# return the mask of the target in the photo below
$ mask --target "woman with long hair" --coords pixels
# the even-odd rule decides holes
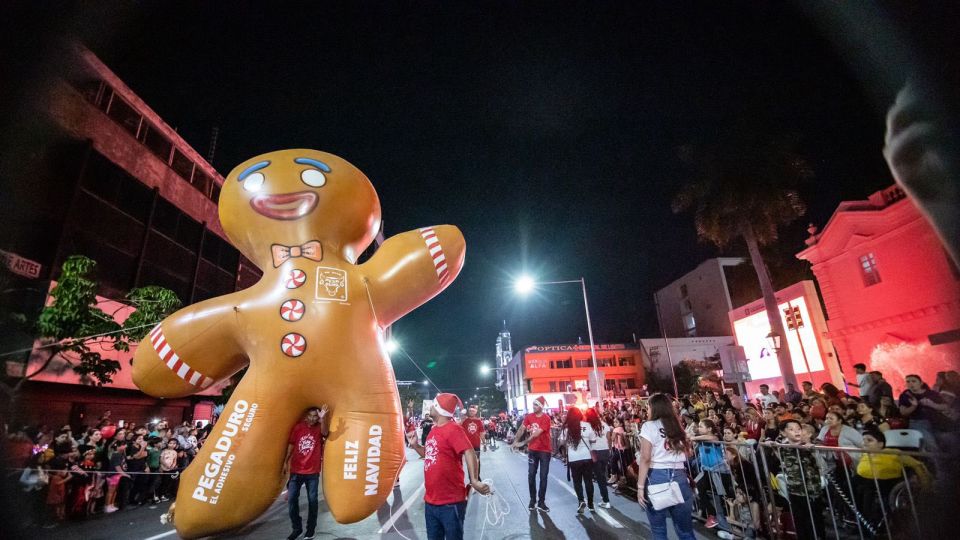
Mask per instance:
[[[594,471],[593,469],[594,479],[598,484],[602,501],[599,506],[602,508],[610,508],[608,488],[607,487],[607,468],[610,452],[609,440],[612,428],[602,420],[595,408],[589,408],[586,413],[586,420],[596,435],[596,440],[592,446],[596,458],[593,463]]]
[[[682,427],[669,397],[658,393],[651,397],[647,404],[650,419],[642,425],[640,433],[641,444],[638,462],[638,502],[647,512],[654,539],[667,540],[667,516],[671,518],[679,540],[693,540],[692,508],[693,498],[685,468],[691,445]],[[684,502],[656,511],[648,501],[650,487],[671,483],[677,481]]]
[[[583,420],[583,415],[578,408],[574,407],[567,414],[561,437],[564,441],[567,453],[567,462],[573,481],[575,490],[579,503],[577,513],[582,514],[588,507],[591,511],[595,511],[593,497],[594,493],[592,480],[593,472],[593,464],[591,452],[591,444],[598,438],[588,422]],[[584,499],[584,488],[586,492],[586,503]]]

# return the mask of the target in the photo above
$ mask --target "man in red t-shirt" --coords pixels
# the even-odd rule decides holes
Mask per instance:
[[[528,445],[528,483],[530,499],[528,511],[540,510],[538,511],[549,512],[549,508],[545,503],[545,498],[552,448],[550,431],[551,423],[550,417],[542,411],[547,400],[541,395],[533,403],[534,412],[526,415],[518,432],[513,447],[518,447],[524,440],[523,435],[528,432],[529,436],[526,440]],[[539,491],[536,482],[539,469]]]
[[[471,487],[478,492],[485,495],[490,493],[490,487],[479,481],[477,456],[465,430],[453,420],[455,410],[461,402],[455,394],[441,393],[436,397],[429,413],[436,423],[427,437],[425,447],[418,444],[415,432],[406,436],[410,445],[424,459],[425,517],[428,540],[461,540],[463,536],[467,489],[463,482],[463,461],[465,457]]]
[[[301,486],[306,485],[308,504],[307,529],[305,539],[314,538],[318,512],[318,496],[319,476],[322,466],[323,447],[325,439],[330,433],[326,422],[328,407],[325,403],[320,409],[315,407],[308,410],[304,420],[296,424],[291,431],[288,441],[288,446],[283,468],[283,474],[291,473],[288,484],[288,508],[293,530],[287,540],[296,540],[303,531],[299,507],[299,497]]]
[[[466,433],[472,445],[477,456],[478,465],[477,468],[477,474],[479,478],[480,464],[480,459],[481,441],[484,429],[483,422],[477,415],[478,410],[476,405],[470,405],[468,408],[467,417],[462,420],[460,424]]]

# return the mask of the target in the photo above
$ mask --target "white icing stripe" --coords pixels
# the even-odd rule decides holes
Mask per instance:
[[[213,384],[214,380],[201,374],[182,361],[167,342],[159,324],[156,329],[151,332],[151,342],[154,348],[161,360],[169,369],[173,370],[176,368],[175,374],[180,378],[192,385],[197,386],[198,381],[202,381],[200,388],[203,389]]]
[[[435,270],[438,278],[442,284],[449,276],[448,267],[446,261],[446,257],[439,239],[432,227],[419,228],[423,239],[434,264]]]

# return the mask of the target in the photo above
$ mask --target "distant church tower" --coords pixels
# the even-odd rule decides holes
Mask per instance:
[[[496,340],[496,348],[497,368],[505,368],[511,360],[513,355],[511,341],[511,337],[510,333],[507,329],[505,320],[504,320],[502,329]],[[504,370],[497,370],[497,378],[496,387],[501,390],[504,383]]]

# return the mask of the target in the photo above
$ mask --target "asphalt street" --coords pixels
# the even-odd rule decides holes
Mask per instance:
[[[473,495],[468,504],[465,539],[474,540],[525,539],[598,539],[651,538],[646,515],[635,500],[611,491],[612,508],[577,514],[577,501],[571,482],[566,481],[566,468],[558,459],[551,462],[547,499],[550,513],[528,513],[527,464],[526,455],[512,452],[502,443],[498,450],[481,453],[481,476],[492,479],[494,487],[502,498],[496,501],[508,511],[500,523],[486,522],[488,499]],[[423,497],[423,461],[408,449],[408,462],[401,473],[399,486],[381,509],[361,522],[345,525],[336,523],[328,511],[321,488],[319,520],[316,539],[357,539],[426,540]],[[179,538],[172,526],[161,524],[160,517],[167,510],[169,502],[158,505],[127,509],[108,515],[95,516],[85,521],[66,523],[52,529],[36,529],[33,538],[55,538],[59,540],[117,540],[124,539],[155,540]],[[262,516],[244,528],[221,538],[284,539],[291,532],[285,492]],[[716,538],[698,525],[698,538]],[[300,496],[301,514],[306,519],[306,495]],[[600,503],[599,492],[595,490],[595,502]]]

